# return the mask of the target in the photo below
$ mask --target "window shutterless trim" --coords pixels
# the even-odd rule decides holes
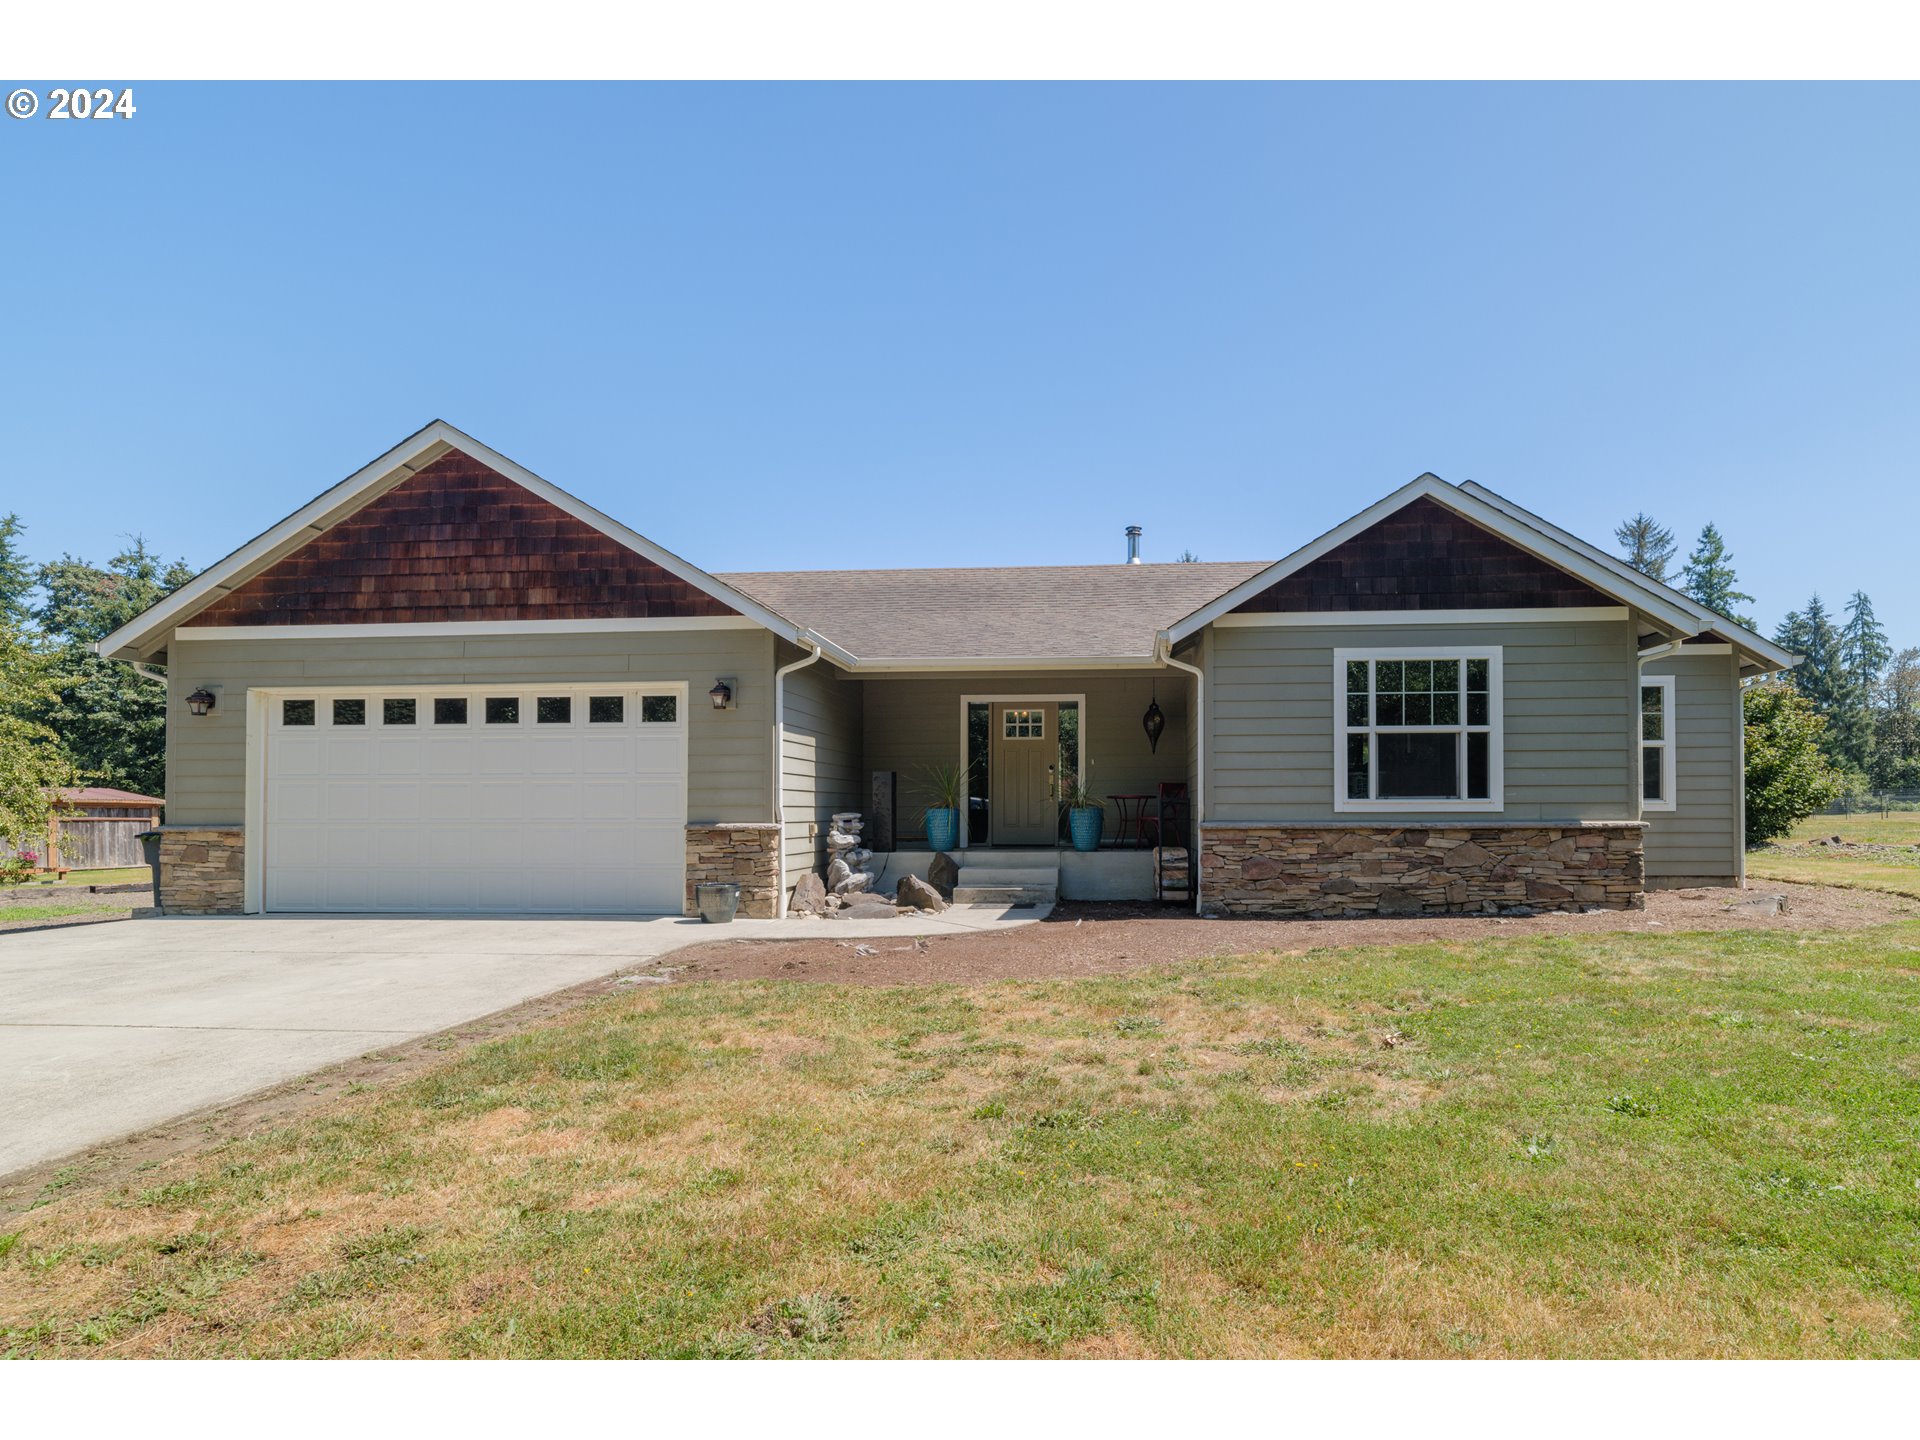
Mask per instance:
[[[1503,646],[1402,647],[1382,648],[1336,648],[1333,653],[1333,808],[1336,813],[1487,813],[1504,809]],[[1485,733],[1488,737],[1488,798],[1417,798],[1353,799],[1346,794],[1348,737],[1352,732],[1373,735],[1400,733]],[[1346,670],[1350,660],[1370,662],[1396,660],[1458,660],[1463,668],[1470,659],[1488,662],[1488,724],[1484,727],[1467,725],[1464,710],[1459,724],[1448,726],[1351,726],[1348,720]],[[1469,784],[1463,742],[1459,781],[1463,789]],[[1372,753],[1370,775],[1377,776],[1378,756]]]
[[[1638,739],[1639,767],[1635,777],[1641,787],[1641,808],[1643,812],[1667,813],[1677,810],[1677,716],[1675,711],[1676,687],[1674,676],[1642,676],[1636,694],[1635,728]],[[1644,698],[1639,692],[1649,688],[1660,688],[1664,692],[1662,701],[1663,735],[1658,742],[1644,738]],[[1648,801],[1643,790],[1647,751],[1651,748],[1660,750],[1662,799]]]

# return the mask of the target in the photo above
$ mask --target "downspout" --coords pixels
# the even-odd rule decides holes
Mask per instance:
[[[779,880],[776,902],[776,914],[778,918],[786,919],[788,902],[786,880],[784,785],[784,680],[788,674],[816,663],[823,656],[820,646],[809,638],[802,641],[811,646],[811,654],[775,670],[773,691],[774,701],[772,796],[778,858]]]
[[[1190,862],[1195,915],[1201,914],[1201,883],[1202,845],[1201,828],[1204,822],[1208,775],[1206,764],[1206,713],[1204,687],[1205,677],[1201,668],[1179,660],[1173,656],[1171,643],[1165,631],[1157,637],[1158,657],[1164,664],[1191,674],[1195,680],[1193,723],[1195,727],[1196,793],[1193,798],[1194,816],[1194,841]]]

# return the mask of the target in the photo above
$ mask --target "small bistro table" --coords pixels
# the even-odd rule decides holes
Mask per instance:
[[[1118,811],[1118,821],[1115,840],[1116,848],[1147,848],[1148,807],[1157,798],[1149,794],[1112,794],[1107,797],[1113,801]]]

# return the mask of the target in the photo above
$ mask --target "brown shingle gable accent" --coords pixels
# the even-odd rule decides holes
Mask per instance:
[[[192,624],[221,626],[727,616],[737,611],[464,453],[454,449],[201,611]]]
[[[1422,496],[1237,607],[1238,612],[1351,611],[1527,608],[1609,605],[1615,603],[1589,585]]]

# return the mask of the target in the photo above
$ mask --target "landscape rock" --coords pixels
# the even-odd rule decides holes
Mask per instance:
[[[844,898],[869,890],[874,880],[872,873],[861,871],[853,871],[838,885],[834,888],[834,892]]]
[[[928,881],[942,897],[950,900],[959,875],[959,866],[952,856],[944,852],[937,852],[929,865]]]
[[[837,920],[864,920],[897,918],[898,911],[890,901],[862,894],[855,901],[833,912],[829,918]]]
[[[852,875],[851,867],[842,859],[837,856],[829,861],[825,882],[825,888],[834,893],[841,893],[841,888]]]
[[[789,914],[818,914],[825,908],[826,886],[819,875],[809,872],[801,877],[795,886],[789,905]]]
[[[938,912],[948,908],[947,902],[931,884],[911,874],[900,878],[896,892],[896,905],[924,911]]]

